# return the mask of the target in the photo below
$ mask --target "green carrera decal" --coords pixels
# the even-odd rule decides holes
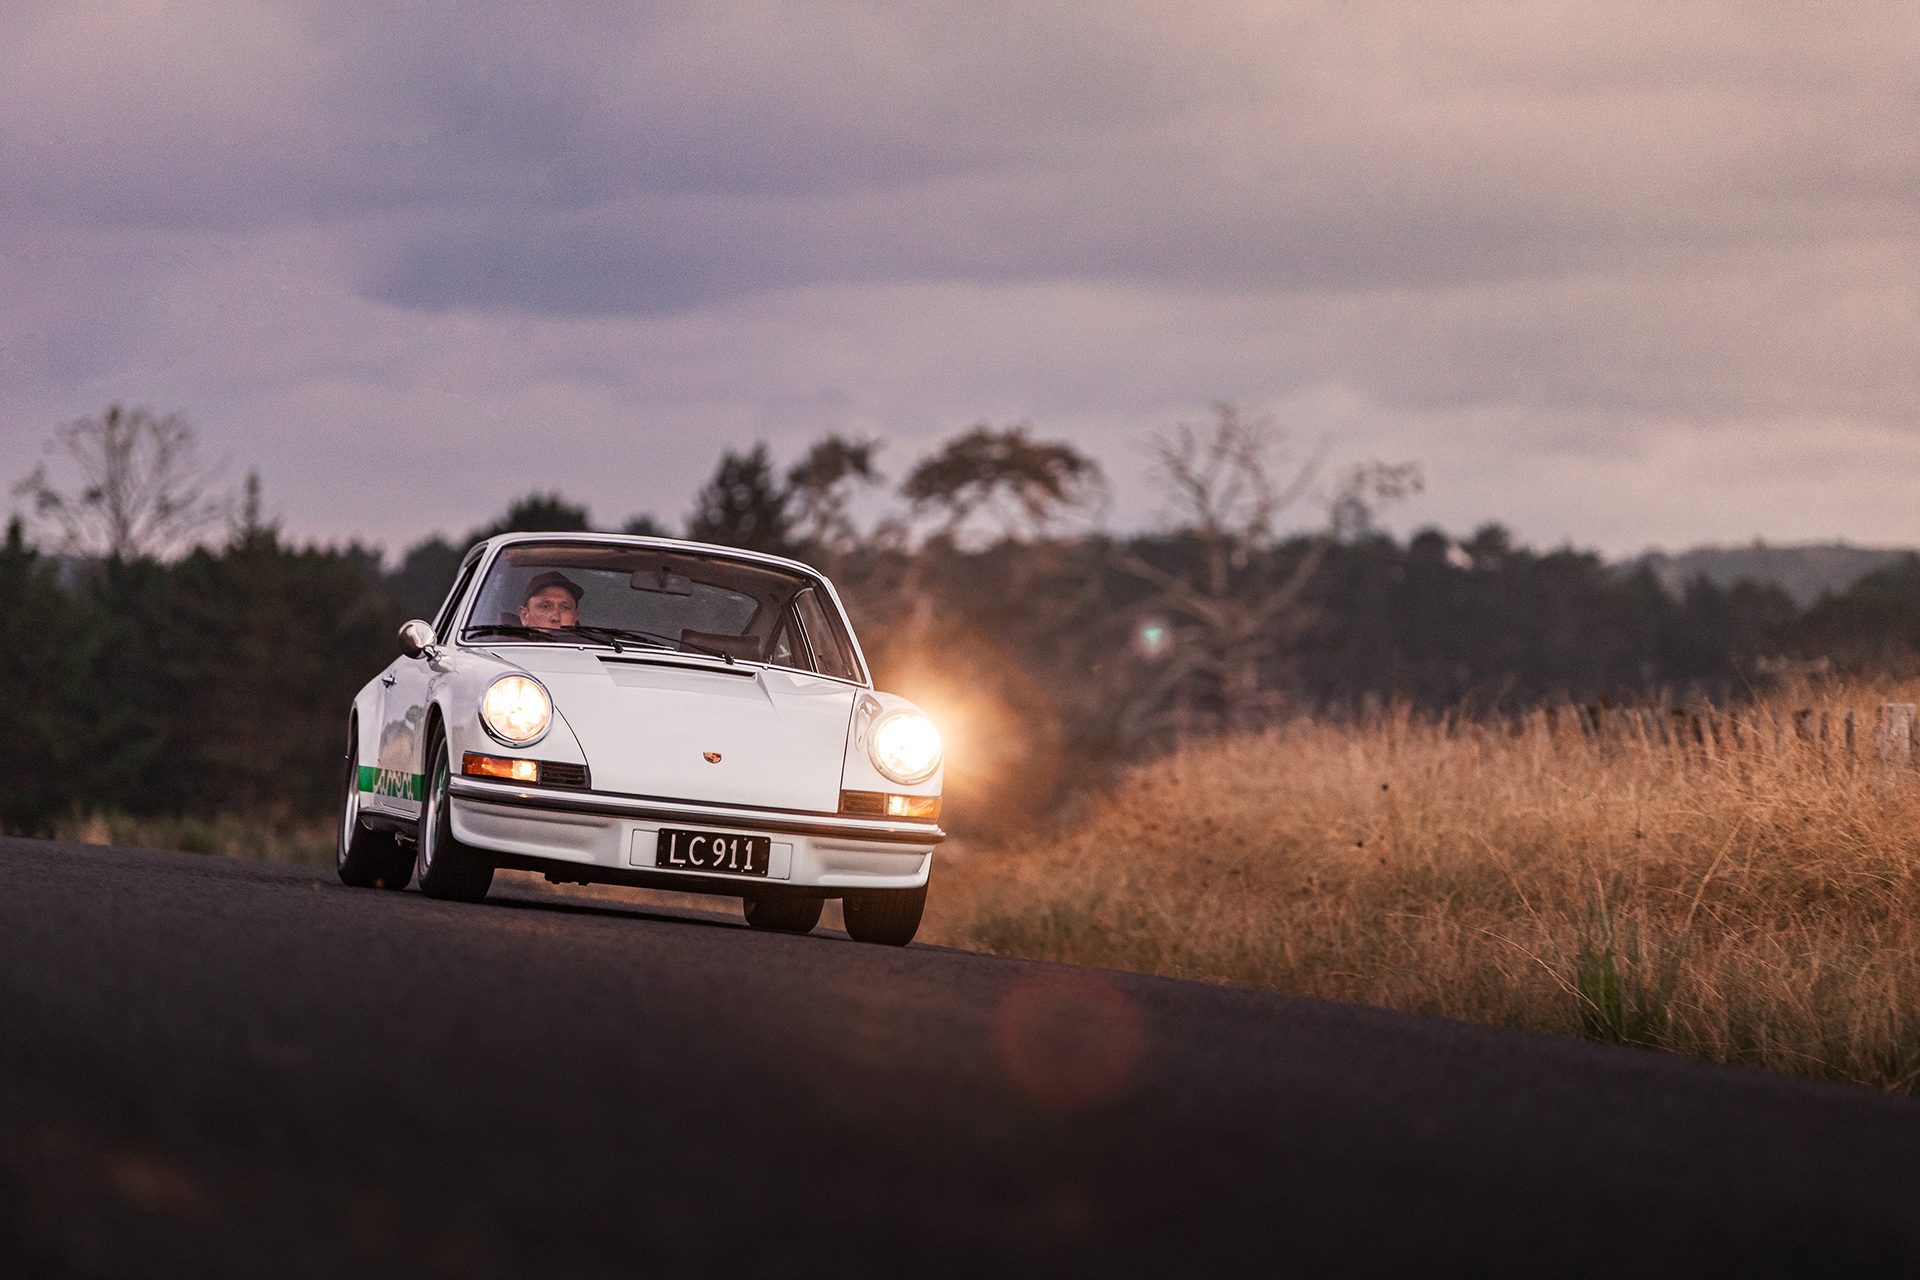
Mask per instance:
[[[418,802],[422,800],[424,795],[423,776],[405,771],[362,765],[358,771],[358,787],[364,792]]]

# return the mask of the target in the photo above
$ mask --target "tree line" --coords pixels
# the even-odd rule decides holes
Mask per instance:
[[[1251,728],[1297,713],[1348,714],[1386,698],[1427,706],[1516,707],[1551,698],[1739,698],[1788,658],[1863,670],[1910,669],[1920,653],[1920,558],[1908,557],[1802,609],[1776,587],[1696,581],[1671,593],[1649,571],[1625,572],[1587,551],[1529,549],[1492,524],[1461,540],[1429,528],[1401,541],[1377,528],[1378,512],[1420,485],[1417,468],[1373,462],[1336,469],[1313,451],[1291,457],[1275,424],[1227,404],[1148,443],[1171,518],[1165,530],[1123,537],[1103,528],[1104,480],[1094,460],[1025,426],[972,426],[891,478],[878,442],[827,436],[782,467],[764,445],[724,453],[679,529],[641,515],[614,526],[793,555],[822,566],[840,586],[878,679],[934,709],[954,740],[949,809],[956,823],[1030,822],[1091,775],[1188,737]],[[336,802],[347,702],[392,656],[398,623],[434,612],[467,545],[494,532],[598,529],[590,510],[557,493],[529,494],[461,535],[424,537],[390,564],[374,547],[298,545],[262,514],[257,482],[229,501],[214,495],[177,421],[118,410],[62,429],[46,466],[19,484],[27,515],[9,523],[0,559],[0,683],[14,717],[0,745],[0,825],[32,832],[81,810],[322,816]]]

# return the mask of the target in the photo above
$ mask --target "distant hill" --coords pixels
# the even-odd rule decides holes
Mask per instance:
[[[1775,546],[1758,541],[1744,547],[1700,547],[1676,554],[1654,551],[1627,562],[1627,567],[1648,566],[1667,589],[1677,593],[1693,578],[1703,576],[1721,587],[1742,580],[1773,584],[1785,590],[1802,609],[1826,592],[1840,592],[1864,575],[1883,568],[1911,552],[1907,548],[1865,548],[1842,542]]]

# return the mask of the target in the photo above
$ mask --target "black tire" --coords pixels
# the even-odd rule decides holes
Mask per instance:
[[[341,881],[348,886],[364,888],[404,889],[412,876],[414,859],[412,850],[401,844],[393,832],[372,830],[365,826],[359,811],[359,763],[357,757],[357,726],[350,724],[340,816],[336,839],[337,872]]]
[[[903,946],[912,941],[922,917],[927,895],[927,885],[911,889],[884,889],[848,890],[843,901],[844,922],[848,935],[856,941],[891,946]]]
[[[806,935],[818,924],[824,905],[824,899],[794,896],[743,897],[743,908],[747,923],[754,929]]]
[[[495,869],[484,853],[461,842],[453,835],[448,794],[450,764],[443,734],[436,730],[426,754],[428,772],[418,837],[418,881],[420,890],[430,897],[471,903],[485,898]]]

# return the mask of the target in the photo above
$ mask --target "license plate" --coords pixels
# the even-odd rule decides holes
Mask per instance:
[[[655,865],[659,868],[766,877],[769,872],[771,841],[770,836],[701,832],[679,829],[661,829],[658,839]]]

